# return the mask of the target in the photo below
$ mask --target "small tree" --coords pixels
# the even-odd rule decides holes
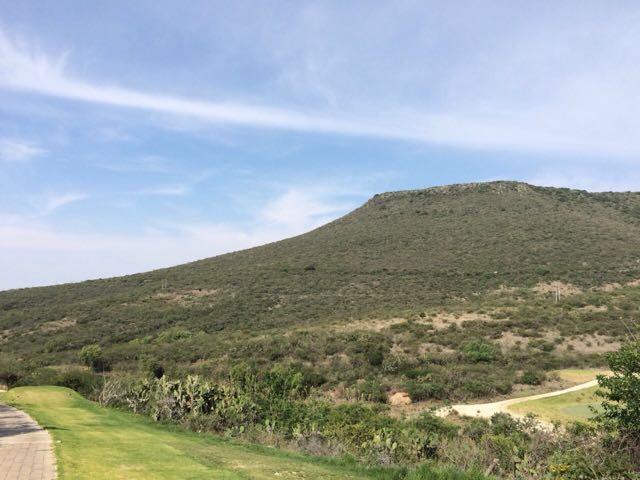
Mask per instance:
[[[640,440],[640,341],[635,341],[622,346],[619,351],[608,354],[607,358],[609,366],[613,373],[611,376],[598,375],[598,383],[601,389],[597,393],[604,398],[602,405],[602,412],[596,417],[601,423],[616,427],[621,433]]]
[[[89,366],[95,372],[100,372],[104,371],[108,369],[108,365],[104,357],[101,347],[96,344],[88,345],[83,347],[79,353],[79,357],[81,361],[84,365]]]

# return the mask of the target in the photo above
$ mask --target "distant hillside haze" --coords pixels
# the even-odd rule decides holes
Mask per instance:
[[[258,247],[156,271],[82,283],[0,292],[0,331],[5,331],[2,351],[37,353],[47,359],[62,355],[72,359],[73,352],[89,342],[110,345],[136,343],[173,327],[210,336],[219,332],[255,332],[272,328],[291,328],[327,321],[348,322],[369,316],[392,316],[405,310],[425,309],[470,298],[504,287],[532,287],[541,282],[560,281],[583,289],[604,284],[623,283],[640,278],[640,193],[595,193],[566,189],[540,187],[516,182],[500,181],[377,194],[359,208],[341,218],[306,234]]]

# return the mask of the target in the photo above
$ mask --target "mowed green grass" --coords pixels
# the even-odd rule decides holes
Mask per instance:
[[[285,453],[263,447],[239,444],[208,434],[191,433],[175,427],[157,424],[144,417],[98,406],[70,390],[58,387],[25,387],[13,389],[1,396],[0,400],[26,411],[50,432],[54,438],[60,478],[64,480],[79,479],[105,480],[164,479],[181,479],[185,480],[210,479],[230,480],[241,479],[356,479],[374,478],[366,471],[319,461],[300,455]]]
[[[547,421],[557,421],[564,423],[575,421],[587,421],[594,415],[591,408],[597,409],[600,405],[600,398],[594,394],[599,387],[593,387],[587,389],[556,396],[514,404],[507,409],[513,412],[521,414],[532,413]]]

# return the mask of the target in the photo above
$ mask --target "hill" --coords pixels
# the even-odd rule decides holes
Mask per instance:
[[[37,365],[59,365],[77,362],[77,351],[86,344],[101,343],[115,369],[135,369],[142,357],[154,357],[169,369],[194,371],[214,376],[223,373],[230,365],[244,360],[264,367],[278,362],[305,368],[330,387],[356,388],[375,399],[383,391],[401,386],[418,390],[429,384],[432,390],[413,393],[416,398],[485,396],[509,391],[521,376],[523,359],[535,370],[599,362],[600,353],[614,347],[626,332],[626,322],[638,318],[635,280],[640,278],[640,193],[602,193],[539,187],[517,182],[490,182],[379,194],[348,215],[306,234],[263,246],[147,273],[65,285],[0,292],[1,351]],[[472,378],[485,377],[484,385],[474,385]]]

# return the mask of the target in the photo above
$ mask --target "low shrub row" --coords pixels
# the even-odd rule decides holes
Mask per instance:
[[[511,479],[628,479],[631,472],[640,471],[640,464],[628,442],[613,431],[585,424],[549,431],[532,418],[517,420],[506,414],[496,414],[490,419],[457,419],[454,424],[426,412],[412,418],[400,419],[388,415],[385,406],[359,402],[336,404],[318,400],[301,372],[280,368],[261,373],[246,366],[235,367],[224,382],[207,381],[197,376],[189,376],[182,380],[149,377],[143,380],[130,377],[112,377],[104,384],[98,399],[105,405],[128,409],[136,413],[148,415],[158,421],[177,423],[197,431],[208,431],[298,450],[317,455],[352,456],[367,464],[416,468],[423,463],[432,466],[470,472],[483,472]],[[375,395],[376,391],[365,383],[361,387],[363,394]],[[538,374],[528,372],[534,381]]]

